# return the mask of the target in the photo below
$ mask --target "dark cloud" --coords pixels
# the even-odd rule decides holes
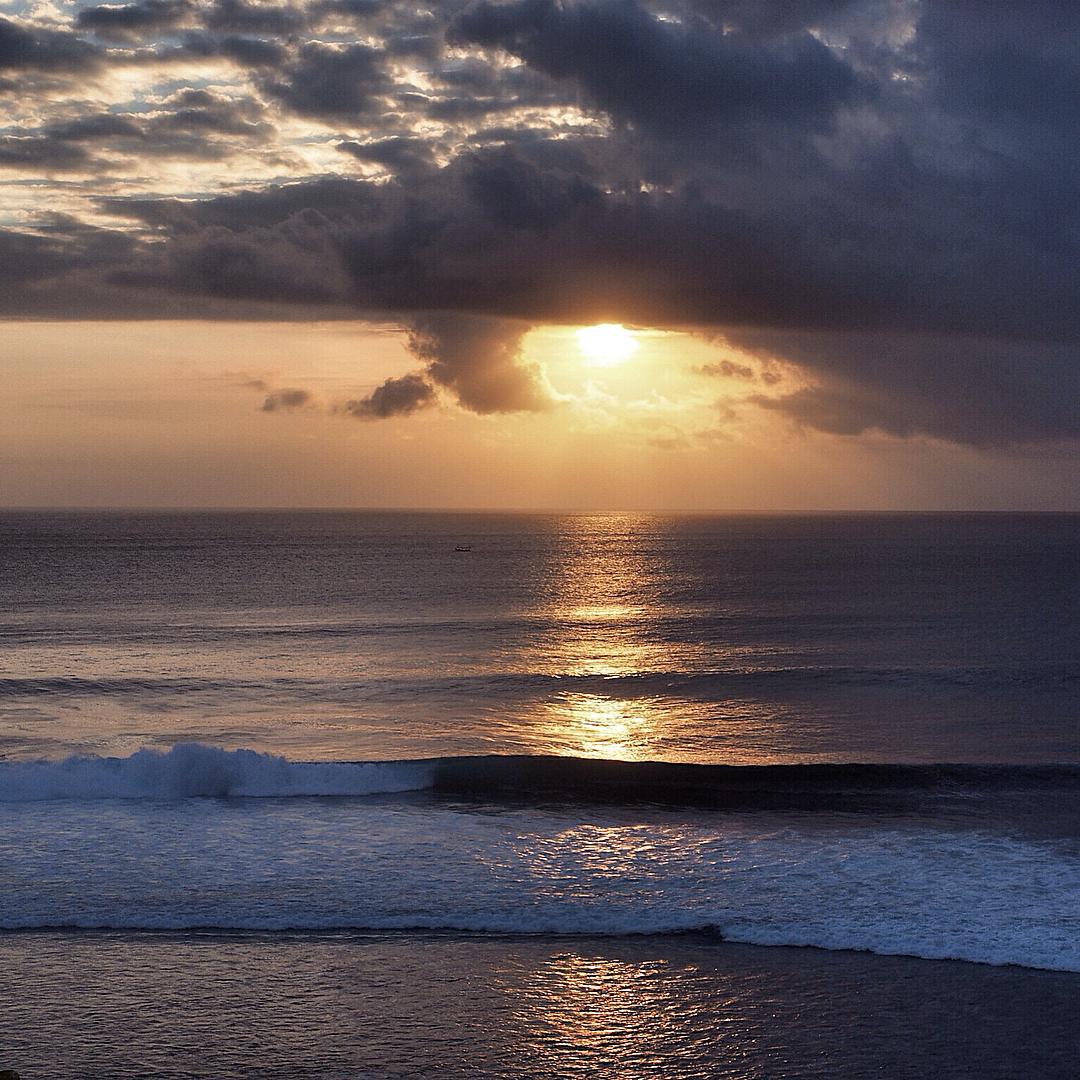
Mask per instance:
[[[399,172],[430,167],[433,163],[433,149],[427,141],[415,137],[393,136],[386,138],[363,143],[352,141],[344,141],[336,145],[339,150],[363,162],[384,166],[393,171]]]
[[[306,390],[298,388],[284,388],[267,393],[260,408],[261,412],[290,412],[308,405],[311,401],[311,394]],[[262,389],[262,384],[257,380],[258,388]]]
[[[255,228],[282,227],[298,216],[310,222],[317,218],[324,221],[328,239],[333,239],[347,230],[350,225],[379,214],[387,193],[377,185],[350,179],[326,178],[308,182],[272,186],[211,199],[192,200],[172,199],[103,199],[100,205],[110,213],[139,220],[168,234],[193,234],[202,229],[218,227],[238,232]]]
[[[552,406],[551,397],[540,369],[523,361],[520,354],[521,340],[529,327],[502,321],[458,315],[440,314],[423,316],[414,320],[409,340],[411,351],[427,364],[426,373],[435,382],[452,390],[463,406],[479,413],[538,411]]]
[[[864,5],[860,0],[690,0],[684,6],[686,10],[707,20],[712,27],[729,28],[757,38],[771,38],[835,25]]]
[[[130,117],[111,113],[99,113],[84,115],[72,120],[52,125],[45,129],[50,137],[54,139],[77,142],[104,140],[120,138],[138,138],[143,136],[143,128]]]
[[[347,402],[343,407],[343,412],[361,419],[386,419],[397,416],[407,416],[434,404],[437,400],[435,390],[420,374],[413,373],[400,377],[388,379],[365,398]]]
[[[101,50],[68,32],[36,27],[30,28],[0,16],[0,71],[21,69],[35,71],[81,73],[99,68],[104,60]]]
[[[283,64],[289,55],[287,49],[278,42],[255,37],[232,34],[221,36],[212,33],[188,33],[180,45],[151,51],[138,58],[148,63],[176,62],[180,63],[195,59],[225,58],[243,67],[259,69],[271,68]]]
[[[265,143],[274,133],[274,127],[261,119],[264,108],[251,98],[231,99],[202,90],[185,89],[169,97],[155,113],[92,113],[41,128],[21,130],[16,136],[0,137],[0,166],[25,169],[34,166],[47,170],[89,171],[105,167],[103,160],[94,158],[87,148],[156,157],[170,157],[209,161],[223,160],[243,150],[247,146]]]
[[[345,156],[379,167],[376,181],[319,176],[209,198],[102,199],[94,209],[124,218],[125,230],[34,229],[32,234],[0,233],[0,244],[25,256],[6,261],[0,299],[13,314],[248,311],[380,316],[410,328],[422,386],[445,390],[480,412],[547,407],[551,394],[520,356],[521,329],[534,323],[613,321],[714,330],[763,360],[719,362],[715,374],[754,383],[760,405],[822,430],[928,436],[984,445],[1080,437],[1080,410],[1073,409],[1080,361],[1080,157],[1073,116],[1080,91],[1079,15],[1066,5],[862,0],[520,0],[430,6],[345,0],[269,4],[224,0],[189,9],[183,0],[83,8],[76,25],[121,42],[109,51],[54,27],[0,18],[0,66],[12,94],[28,79],[76,80],[110,65],[158,65],[227,58],[248,88],[236,100],[196,89],[159,92],[158,106],[51,115],[45,94],[34,126],[5,130],[0,163],[44,175],[126,155],[153,176],[152,158],[171,153],[211,160],[283,138],[282,112],[332,126],[342,174],[357,172]],[[802,388],[776,396],[789,364]]]
[[[248,229],[239,233],[215,227],[184,237],[177,237],[163,261],[160,250],[152,248],[144,260],[109,270],[106,277],[108,284],[130,288],[151,288],[169,292],[234,300],[291,304],[324,304],[342,300],[345,294],[345,281],[333,271],[340,264],[321,221],[314,215],[299,215],[276,230]]]
[[[288,62],[278,74],[265,80],[262,85],[264,91],[276,98],[293,112],[314,118],[359,120],[367,113],[377,110],[381,107],[378,95],[388,89],[389,83],[384,70],[384,54],[378,49],[362,44],[341,46],[310,42],[302,46],[292,60]]]
[[[124,310],[122,297],[108,295],[101,287],[101,268],[119,265],[133,256],[136,241],[124,232],[88,226],[67,215],[47,213],[42,216],[35,234],[0,229],[0,311],[27,316],[49,315],[64,318],[81,312],[86,315],[96,312],[113,318]]]
[[[0,230],[0,264],[8,271],[0,275],[0,288],[9,293],[16,290],[24,283],[30,284],[67,274],[76,268],[79,254],[74,235],[49,235],[54,230],[41,230],[41,234],[36,235]],[[13,267],[18,267],[18,274],[10,273]]]
[[[731,378],[747,381],[754,381],[757,377],[757,371],[753,366],[737,363],[728,360],[724,360],[717,363],[702,365],[697,369],[701,374]]]
[[[48,138],[20,137],[0,137],[0,168],[39,168],[45,171],[61,171],[84,170],[91,158],[82,147]]]
[[[1006,342],[983,339],[850,333],[840,334],[763,333],[759,331],[734,336],[739,345],[752,348],[761,346],[784,355],[813,377],[815,384],[779,397],[761,396],[755,399],[761,406],[785,414],[803,426],[835,434],[855,436],[871,429],[901,437],[920,435],[988,447],[1080,437],[1080,352],[1073,346]]]
[[[454,56],[432,66],[428,76],[433,88],[424,95],[411,95],[411,105],[433,119],[455,122],[518,109],[565,105],[567,93],[543,73],[522,65],[512,67],[496,66],[481,58]]]
[[[611,192],[580,177],[538,167],[507,147],[462,154],[449,167],[410,179],[409,185],[322,181],[198,202],[111,202],[110,208],[187,235],[219,225],[235,237],[251,240],[259,227],[271,247],[292,243],[296,215],[305,213],[304,242],[317,235],[352,281],[352,297],[358,308],[403,311],[449,309],[541,320],[614,318],[665,325],[787,325],[837,329],[870,327],[1062,340],[1076,332],[1079,313],[1071,302],[1080,278],[1070,245],[1002,227],[995,230],[984,206],[938,185],[937,219],[901,211],[878,218],[840,213],[846,192],[793,218],[724,207],[691,188],[681,193]]]
[[[378,13],[389,6],[386,0],[318,0],[312,7],[321,15],[331,15],[344,17],[365,19]]]
[[[753,363],[726,358],[716,362],[700,365],[694,370],[703,375],[752,382],[759,381],[767,386],[774,386],[783,380],[782,366],[775,356],[751,343],[750,351],[756,353]],[[712,332],[701,332],[698,336],[705,340],[722,348],[731,346],[733,342],[729,336]]]
[[[310,19],[303,9],[289,5],[253,4],[243,0],[216,0],[204,17],[204,25],[211,30],[254,36],[263,35],[287,35],[294,34],[308,27]]]
[[[128,4],[108,4],[84,8],[76,14],[75,24],[79,29],[90,31],[104,37],[126,40],[145,36],[157,31],[175,28],[188,22],[196,8],[193,0],[140,0],[140,2]]]
[[[551,0],[525,0],[509,4],[477,3],[457,19],[450,34],[453,42],[502,48],[556,79],[572,79],[615,121],[640,125],[656,137],[691,130],[700,139],[704,127],[735,127],[769,121],[803,125],[827,118],[838,105],[850,103],[866,91],[851,68],[811,35],[803,33],[774,44],[749,41],[739,34],[706,31],[692,20],[676,24],[659,19],[645,6],[632,1],[565,4]]]
[[[442,53],[443,42],[440,34],[421,34],[402,32],[389,34],[383,39],[382,46],[388,55],[395,57],[433,61]]]

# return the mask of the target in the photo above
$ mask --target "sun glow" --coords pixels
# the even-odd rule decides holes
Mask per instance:
[[[620,324],[600,324],[582,328],[577,331],[578,346],[582,354],[591,366],[600,367],[611,367],[623,363],[638,350],[639,344],[634,333]]]

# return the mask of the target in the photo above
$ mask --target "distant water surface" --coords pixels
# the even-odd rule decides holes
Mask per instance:
[[[0,752],[11,759],[81,752],[112,755],[189,740],[272,751],[310,760],[366,760],[497,752],[702,762],[878,761],[882,762],[1080,762],[1080,515],[893,515],[693,517],[642,515],[468,515],[376,513],[8,513],[0,514]]]

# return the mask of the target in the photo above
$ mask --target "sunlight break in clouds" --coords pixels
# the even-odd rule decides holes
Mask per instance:
[[[799,4],[631,0],[460,0],[427,8],[388,0],[253,3],[248,0],[132,0],[128,4],[7,5],[0,17],[0,189],[0,314],[10,320],[354,323],[396,327],[400,360],[375,373],[357,356],[353,382],[332,399],[296,379],[273,386],[312,396],[265,419],[306,425],[350,415],[427,432],[443,414],[464,440],[528,440],[532,416],[564,432],[599,421],[673,450],[762,437],[757,461],[773,463],[767,501],[792,488],[791,462],[827,450],[856,492],[873,472],[920,458],[918,492],[897,472],[896,499],[996,501],[995,478],[1049,506],[1075,499],[1075,485],[1058,486],[1080,439],[1077,282],[1070,127],[1078,69],[1067,46],[1076,19],[1059,5],[994,6],[870,0]],[[528,334],[570,325],[589,343],[600,327],[639,327],[585,350],[595,385],[568,390],[558,356],[529,356]],[[664,354],[673,375],[617,376],[644,329],[681,334],[685,349]],[[718,456],[705,484],[676,469],[680,503],[726,501],[732,482]],[[4,361],[20,380],[17,345]]]

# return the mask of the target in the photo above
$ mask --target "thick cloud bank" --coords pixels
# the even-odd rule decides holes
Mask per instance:
[[[41,202],[12,215],[0,235],[0,311],[9,316],[393,317],[409,330],[420,371],[388,382],[346,409],[363,419],[407,415],[434,403],[439,389],[478,413],[546,409],[552,398],[541,373],[521,362],[520,339],[531,323],[608,321],[720,331],[740,347],[795,364],[806,386],[785,394],[762,382],[755,401],[808,427],[849,435],[872,429],[989,446],[1080,438],[1080,294],[1078,154],[1072,123],[1080,89],[1080,14],[1060,4],[989,5],[957,0],[759,0],[520,0],[432,5],[356,0],[272,4],[233,0],[140,0],[129,4],[85,5],[66,18],[22,13],[0,18],[0,92],[21,105],[0,134],[0,170],[20,192],[37,183]],[[223,169],[247,180],[196,187],[182,176],[221,177]],[[113,103],[87,107],[88,81]]]

